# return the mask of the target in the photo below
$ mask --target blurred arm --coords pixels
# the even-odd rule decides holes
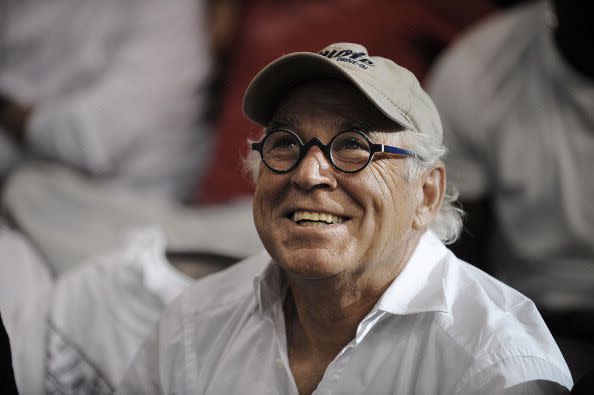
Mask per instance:
[[[123,27],[116,39],[112,40],[116,46],[110,68],[94,82],[84,89],[37,104],[29,122],[26,139],[33,150],[45,156],[63,161],[83,169],[93,174],[108,174],[116,170],[119,162],[141,150],[139,146],[153,143],[153,149],[174,140],[176,133],[187,132],[191,128],[199,107],[197,100],[198,85],[208,72],[210,55],[202,23],[203,12],[201,2],[182,0],[171,2],[150,1],[122,2],[122,7],[128,8],[121,14],[129,18],[121,22]]]

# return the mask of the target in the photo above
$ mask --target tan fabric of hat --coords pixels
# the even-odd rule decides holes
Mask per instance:
[[[328,46],[318,53],[308,52],[297,52],[280,57],[261,70],[251,82],[246,91],[243,102],[243,111],[249,119],[262,126],[266,126],[280,101],[293,88],[307,81],[337,78],[351,82],[381,111],[389,118],[406,128],[419,133],[437,135],[440,139],[443,133],[439,115],[432,101],[411,72],[388,59],[376,56],[369,56],[365,47],[351,43],[336,43]]]

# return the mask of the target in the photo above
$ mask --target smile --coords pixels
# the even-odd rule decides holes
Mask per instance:
[[[343,218],[338,216],[326,213],[321,212],[303,211],[297,211],[293,213],[293,214],[291,219],[296,223],[306,226],[323,226],[331,224],[339,224],[343,223]]]

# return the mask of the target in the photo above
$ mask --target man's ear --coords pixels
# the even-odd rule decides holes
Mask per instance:
[[[419,230],[423,230],[429,225],[440,209],[444,198],[446,185],[446,170],[443,162],[439,161],[432,167],[424,171],[421,177],[419,187],[421,190],[421,198],[417,207],[413,221],[413,228]]]

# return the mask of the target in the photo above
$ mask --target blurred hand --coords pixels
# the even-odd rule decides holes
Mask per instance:
[[[26,105],[18,102],[4,94],[0,93],[0,125],[5,134],[6,134],[11,138],[20,143],[24,142],[27,123],[33,110],[33,105]]]

